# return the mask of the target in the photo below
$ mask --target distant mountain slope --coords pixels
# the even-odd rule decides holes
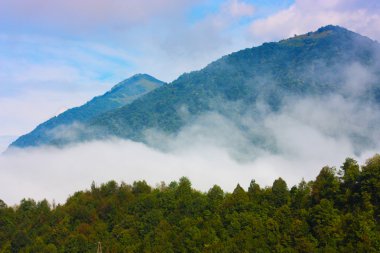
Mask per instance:
[[[73,124],[86,122],[103,113],[126,105],[132,102],[139,97],[163,85],[163,82],[158,80],[153,77],[146,74],[138,74],[121,82],[115,86],[109,91],[102,95],[94,98],[82,106],[70,109],[51,119],[41,124],[30,133],[20,137],[15,142],[10,145],[14,147],[21,147],[36,146],[44,144],[55,143],[56,141],[55,130],[57,131],[62,130],[63,127]]]
[[[231,114],[226,107],[229,103],[239,102],[241,106],[232,112],[232,117],[240,115],[247,110],[255,110],[258,102],[267,104],[273,112],[281,108],[283,100],[288,97],[323,96],[333,93],[339,93],[345,96],[346,66],[353,64],[359,64],[367,68],[376,68],[379,64],[378,60],[379,44],[367,38],[337,26],[326,26],[314,32],[273,43],[265,43],[261,46],[243,50],[226,56],[210,64],[202,70],[183,75],[173,82],[153,91],[130,104],[108,113],[103,114],[89,122],[87,128],[93,128],[102,129],[104,135],[114,135],[139,141],[144,141],[144,130],[153,128],[169,133],[176,133],[194,116],[210,110]],[[377,75],[373,78],[371,88],[360,95],[364,101],[380,102],[380,75],[377,70]],[[187,116],[183,116],[183,109]]]
[[[72,141],[82,141],[113,136],[145,142],[146,130],[153,129],[170,134],[175,134],[198,116],[211,111],[216,112],[234,121],[238,127],[248,131],[252,126],[238,125],[242,115],[248,112],[255,115],[256,120],[260,120],[260,105],[264,105],[271,112],[280,111],[284,106],[284,101],[297,100],[304,97],[326,97],[332,94],[338,94],[343,97],[350,97],[354,92],[355,100],[380,105],[380,47],[377,42],[341,27],[329,25],[312,32],[277,42],[265,43],[258,47],[248,48],[226,56],[210,64],[202,70],[184,74],[171,83],[154,90],[117,109],[109,110],[118,106],[108,106],[112,98],[99,103],[99,110],[83,121],[85,131],[75,131],[75,136],[62,136],[63,131],[56,129],[60,134],[60,138],[46,137],[46,131],[55,127],[55,118],[43,124],[30,134],[20,138],[12,145],[21,147],[44,144],[60,144]],[[363,81],[363,87],[349,87],[352,65],[370,72],[370,77]],[[58,118],[65,122],[66,113]],[[361,82],[362,76],[358,75],[357,83]]]

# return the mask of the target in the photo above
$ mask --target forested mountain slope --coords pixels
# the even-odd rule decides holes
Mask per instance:
[[[43,144],[59,145],[71,142],[116,137],[146,142],[146,130],[152,130],[174,136],[189,123],[193,122],[199,116],[208,112],[215,112],[232,121],[240,131],[247,132],[247,138],[258,145],[271,145],[262,143],[267,142],[267,137],[249,133],[249,129],[261,123],[262,116],[272,112],[282,111],[285,105],[294,104],[304,98],[322,98],[337,94],[348,104],[354,106],[369,105],[372,110],[379,111],[380,97],[380,46],[377,42],[341,27],[330,25],[309,33],[277,42],[265,43],[261,46],[245,49],[223,57],[200,70],[184,74],[174,81],[157,89],[143,89],[138,98],[133,92],[133,100],[122,101],[127,105],[121,106],[120,100],[95,98],[94,102],[102,100],[94,106],[91,102],[83,107],[73,109],[41,125],[31,133],[18,139],[12,146],[16,147],[37,146]],[[372,130],[378,123],[375,116],[370,123],[367,119],[361,119],[368,129],[348,133],[349,137],[364,144],[375,138],[361,135]],[[60,125],[73,122],[75,118],[82,124],[66,131],[56,127]],[[254,126],[242,121],[242,115],[254,115]],[[156,88],[162,82],[149,80]],[[343,119],[340,124],[350,124]],[[356,107],[351,111],[360,111]]]
[[[334,93],[349,97],[354,91],[346,84],[350,82],[347,77],[347,73],[352,65],[358,65],[373,72],[373,77],[368,85],[363,83],[363,88],[356,94],[361,101],[379,104],[380,100],[380,86],[379,57],[380,47],[378,43],[340,27],[332,26],[326,26],[314,32],[292,38],[275,43],[265,43],[261,46],[247,49],[225,56],[209,65],[202,70],[184,74],[171,83],[153,91],[130,104],[108,113],[103,114],[89,122],[86,126],[104,130],[102,134],[116,136],[140,141],[144,139],[144,129],[155,129],[169,133],[176,133],[194,117],[208,111],[215,111],[234,119],[248,111],[257,112],[257,102],[267,105],[272,112],[281,109],[285,98],[291,98],[295,101],[300,98],[308,96],[327,96]],[[235,108],[231,108],[230,104],[240,104]],[[186,111],[186,117],[182,116]]]
[[[58,133],[65,130],[69,127],[73,127],[72,124],[84,123],[105,112],[121,107],[130,103],[139,97],[163,85],[163,82],[158,80],[153,77],[146,74],[137,74],[128,79],[125,80],[114,86],[111,90],[100,96],[94,98],[82,106],[70,109],[57,116],[52,118],[38,126],[32,132],[18,138],[11,146],[16,147],[20,147],[37,146],[45,144],[59,144],[66,141],[60,139],[65,138]],[[69,135],[66,135],[67,141],[71,141]]]

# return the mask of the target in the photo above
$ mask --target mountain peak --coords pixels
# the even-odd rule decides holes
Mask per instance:
[[[49,143],[60,144],[61,139],[54,136],[54,129],[57,129],[69,126],[75,123],[80,123],[82,124],[98,116],[103,113],[116,109],[131,103],[138,98],[163,85],[163,82],[147,74],[137,74],[117,84],[109,91],[102,95],[96,97],[81,106],[67,110],[59,115],[50,119],[36,127],[32,132],[21,137],[11,144],[11,147],[22,147],[43,145]]]
[[[150,75],[143,73],[138,73],[122,81],[114,86],[111,90],[112,91],[119,90],[119,89],[124,87],[133,85],[134,86],[138,86],[145,87],[147,84],[150,88],[151,87],[153,83],[153,86],[160,86],[165,83],[161,81]]]
[[[145,73],[138,73],[129,78],[127,79],[142,79],[153,80],[157,80],[157,79],[150,75]]]
[[[343,27],[335,25],[327,25],[320,28],[313,32],[308,32],[304,34],[298,35],[296,34],[292,37],[279,41],[280,43],[295,46],[302,46],[306,43],[311,43],[322,40],[326,39],[339,40],[348,40],[363,39],[370,40],[370,39],[347,29]]]
[[[337,25],[333,25],[329,24],[331,25],[327,25],[319,28],[315,33],[322,33],[326,31],[339,32],[345,32],[349,31],[349,30],[343,27]]]

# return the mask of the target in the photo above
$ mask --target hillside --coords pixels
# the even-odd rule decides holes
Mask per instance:
[[[184,74],[171,83],[154,90],[115,110],[111,110],[107,101],[102,103],[103,113],[97,113],[85,119],[82,126],[86,131],[79,129],[71,129],[75,136],[52,138],[46,138],[46,131],[55,127],[57,119],[46,122],[30,134],[22,137],[15,142],[12,146],[21,147],[45,144],[53,144],[102,138],[108,138],[112,136],[146,142],[146,130],[153,130],[174,136],[186,125],[193,122],[199,116],[211,111],[227,117],[240,129],[247,132],[247,138],[259,145],[266,145],[264,138],[248,133],[252,126],[241,123],[242,115],[251,114],[260,124],[260,119],[269,112],[281,111],[286,103],[295,103],[305,97],[325,97],[336,94],[347,100],[378,107],[380,103],[380,76],[379,67],[380,45],[375,41],[340,27],[330,25],[309,33],[277,42],[265,43],[261,46],[245,49],[223,57],[200,70]],[[355,132],[349,137],[366,144],[371,138],[360,136],[360,132]],[[356,67],[371,78],[360,80],[361,76],[357,77],[352,69]],[[58,118],[63,121],[68,112]],[[369,125],[377,124],[370,121]],[[57,132],[64,132],[56,128]]]
[[[185,125],[197,116],[208,111],[215,111],[229,117],[238,124],[239,117],[248,111],[253,113],[260,114],[257,103],[265,104],[272,111],[280,110],[285,99],[298,99],[309,96],[320,97],[335,93],[346,97],[347,68],[353,64],[358,64],[367,69],[375,69],[379,64],[380,45],[376,42],[340,27],[332,26],[326,26],[314,32],[292,38],[275,43],[266,43],[261,46],[243,50],[223,57],[201,70],[182,75],[177,80],[138,99],[132,103],[119,109],[99,116],[88,123],[87,127],[102,129],[104,134],[114,135],[139,141],[144,141],[144,130],[155,129],[171,134],[176,133]],[[378,70],[371,81],[370,88],[361,93],[356,94],[361,101],[379,104],[380,100],[380,74]],[[186,117],[183,116],[183,109],[186,113]]]
[[[103,113],[116,109],[131,103],[136,99],[145,94],[163,85],[163,82],[158,80],[153,77],[146,74],[137,74],[115,85],[111,90],[100,96],[94,98],[80,107],[73,108],[66,111],[57,116],[52,118],[36,127],[32,132],[21,137],[11,144],[11,147],[23,147],[36,146],[46,144],[55,144],[59,145],[70,141],[70,138],[75,138],[75,136],[63,135],[59,133],[71,127],[81,127],[78,124],[87,122]]]

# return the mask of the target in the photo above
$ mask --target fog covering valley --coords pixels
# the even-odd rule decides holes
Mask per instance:
[[[324,165],[340,167],[346,157],[356,158],[360,164],[380,150],[380,113],[379,106],[371,91],[378,89],[380,84],[379,59],[377,56],[370,66],[355,62],[332,68],[324,67],[322,72],[324,76],[332,77],[339,73],[343,81],[337,91],[300,96],[286,94],[281,99],[281,107],[275,111],[268,103],[268,99],[258,99],[247,108],[244,101],[219,101],[216,105],[217,110],[209,110],[193,116],[185,105],[178,107],[177,114],[187,122],[178,132],[170,133],[154,128],[144,129],[143,134],[144,142],[137,142],[115,136],[78,143],[70,143],[62,147],[48,146],[30,147],[22,149],[17,148],[0,155],[0,184],[3,188],[1,197],[7,204],[17,204],[22,198],[45,199],[62,203],[71,194],[80,189],[88,189],[92,182],[101,183],[110,180],[123,181],[130,183],[136,180],[145,180],[152,185],[158,185],[161,181],[170,182],[186,175],[192,182],[194,188],[205,191],[217,184],[227,191],[232,191],[238,182],[246,189],[253,178],[262,186],[271,185],[276,178],[281,177],[290,185],[296,184],[303,178],[307,180],[313,180]],[[71,139],[90,129],[80,123],[57,128],[51,133]],[[270,76],[262,75],[260,80],[267,85],[277,85]],[[310,70],[309,78],[318,80],[320,76],[313,77]],[[320,61],[318,66],[329,66]]]

